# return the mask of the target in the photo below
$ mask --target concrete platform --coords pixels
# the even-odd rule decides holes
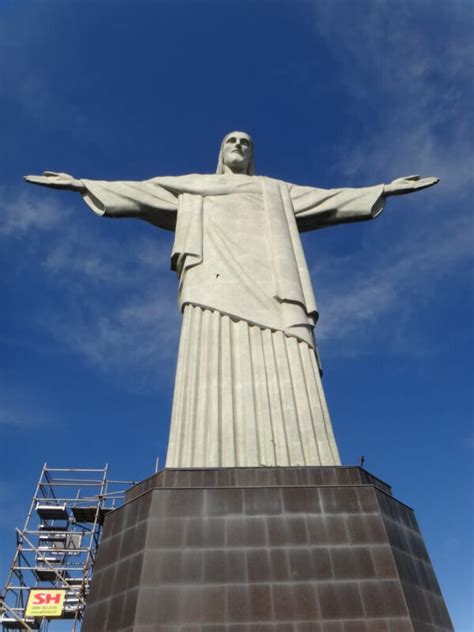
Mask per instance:
[[[454,630],[412,509],[392,497],[390,486],[358,467],[333,467],[166,469],[133,487],[127,494],[125,505],[107,516],[81,632],[438,632]]]

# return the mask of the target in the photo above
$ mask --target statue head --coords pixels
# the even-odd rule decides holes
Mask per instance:
[[[253,142],[249,134],[243,132],[235,131],[226,135],[221,143],[216,174],[233,173],[238,173],[250,175],[254,175],[254,161]]]

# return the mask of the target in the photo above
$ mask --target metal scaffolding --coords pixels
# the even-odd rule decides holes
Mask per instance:
[[[61,621],[70,620],[72,632],[79,630],[87,597],[105,516],[123,501],[125,489],[134,482],[107,480],[108,466],[98,469],[49,468],[45,462],[42,470],[23,529],[16,529],[16,549],[3,592],[0,596],[0,622],[3,630],[38,630],[42,632],[54,630],[56,621]],[[33,614],[43,612],[30,605],[33,596],[41,603],[60,603],[59,613]]]

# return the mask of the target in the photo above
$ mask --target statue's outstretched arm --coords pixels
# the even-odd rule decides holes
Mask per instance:
[[[29,183],[56,189],[75,191],[80,193],[84,201],[95,214],[102,216],[120,218],[133,218],[145,220],[158,227],[170,230],[175,230],[178,201],[178,197],[153,180],[143,181],[103,181],[83,179],[76,179],[70,174],[47,171],[40,176],[33,175],[25,176],[25,181]]]
[[[69,174],[50,171],[44,171],[42,176],[30,175],[24,176],[24,180],[29,183],[52,188],[75,191],[82,192],[85,190],[84,184],[79,180]]]
[[[440,180],[435,177],[420,178],[417,174],[405,177],[399,178],[388,184],[370,187],[335,189],[320,189],[295,185],[290,185],[290,193],[298,227],[301,232],[317,229],[342,223],[356,222],[376,218],[383,210],[386,199],[391,196],[407,194],[435,185]]]

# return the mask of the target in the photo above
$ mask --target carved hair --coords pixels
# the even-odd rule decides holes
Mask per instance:
[[[247,175],[255,175],[254,154],[254,148],[252,139],[248,133],[244,132],[238,132],[234,131],[227,134],[223,139],[221,143],[218,159],[216,174],[223,174],[225,173],[223,157],[223,152],[224,146],[228,138],[237,133],[244,133],[248,136],[250,143],[250,160],[247,167]]]

